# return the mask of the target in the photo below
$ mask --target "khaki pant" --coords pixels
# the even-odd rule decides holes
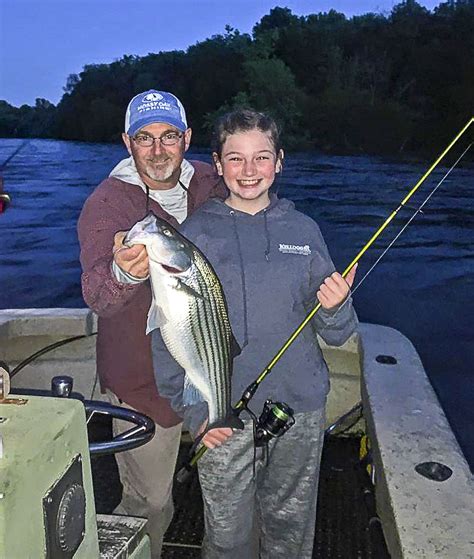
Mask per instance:
[[[160,559],[163,537],[173,517],[174,509],[172,498],[172,486],[181,433],[181,424],[168,428],[164,428],[156,424],[156,430],[155,435],[151,441],[136,449],[115,454],[123,490],[122,501],[113,513],[144,517],[148,519],[147,530],[151,539],[152,553],[152,559]],[[109,391],[105,394],[95,394],[96,398],[114,405],[134,409],[124,403],[121,403],[113,393]],[[129,423],[114,419],[113,431],[114,435],[132,427]]]

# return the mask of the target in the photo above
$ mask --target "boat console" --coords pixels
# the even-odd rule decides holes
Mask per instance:
[[[0,557],[12,559],[118,559],[122,557],[133,559],[150,559],[150,540],[146,532],[146,519],[113,515],[96,515],[89,454],[107,454],[131,449],[146,443],[154,434],[154,422],[143,415],[99,402],[85,402],[72,397],[72,380],[68,377],[54,377],[52,384],[53,391],[49,397],[26,394],[10,394],[9,376],[5,368],[0,367]],[[94,414],[103,414],[133,423],[134,427],[110,440],[89,445],[86,424]]]

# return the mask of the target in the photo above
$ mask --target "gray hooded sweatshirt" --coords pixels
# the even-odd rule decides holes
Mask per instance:
[[[317,303],[316,293],[321,283],[335,270],[318,225],[309,217],[296,210],[292,202],[272,195],[270,205],[255,215],[234,210],[218,199],[209,200],[184,222],[179,231],[200,249],[211,263],[221,282],[227,302],[231,327],[242,352],[234,359],[232,382],[232,403],[237,402],[245,389],[263,371],[285,342]],[[320,309],[262,383],[250,403],[254,413],[259,414],[266,399],[286,402],[297,413],[314,411],[324,407],[329,387],[328,371],[316,338],[316,332],[330,345],[342,345],[354,331],[357,325],[357,318],[349,298],[335,313]],[[182,400],[184,372],[168,353],[158,330],[154,330],[152,346],[155,362],[160,365],[155,372],[159,393],[170,399],[172,408],[184,418],[185,424],[193,435],[207,417],[207,404],[184,407]]]

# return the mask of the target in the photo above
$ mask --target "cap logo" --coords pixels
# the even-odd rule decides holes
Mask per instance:
[[[133,135],[144,126],[155,123],[166,123],[184,132],[187,128],[186,115],[183,107],[180,101],[172,94],[167,92],[150,90],[136,95],[130,102],[127,108],[125,119],[125,130],[128,135]]]
[[[163,99],[163,97],[161,94],[153,92],[154,93],[150,93],[144,96],[142,99],[143,102],[148,102],[159,101]]]

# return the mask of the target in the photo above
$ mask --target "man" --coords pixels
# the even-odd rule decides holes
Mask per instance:
[[[149,444],[132,451],[116,455],[123,488],[122,502],[116,512],[147,517],[153,558],[160,557],[163,536],[173,516],[171,489],[181,430],[180,419],[172,410],[168,401],[158,394],[154,379],[150,340],[145,334],[147,314],[151,303],[151,292],[148,277],[148,258],[143,244],[127,248],[122,242],[127,231],[150,210],[176,227],[191,212],[213,195],[224,196],[224,189],[209,164],[183,159],[191,140],[191,130],[187,125],[185,111],[180,101],[171,93],[152,90],[136,95],[130,102],[126,111],[124,141],[130,157],[119,163],[86,201],[78,222],[78,231],[81,250],[83,300],[98,314],[97,367],[102,391],[109,402],[130,407],[148,415],[156,421],[156,435]]]

